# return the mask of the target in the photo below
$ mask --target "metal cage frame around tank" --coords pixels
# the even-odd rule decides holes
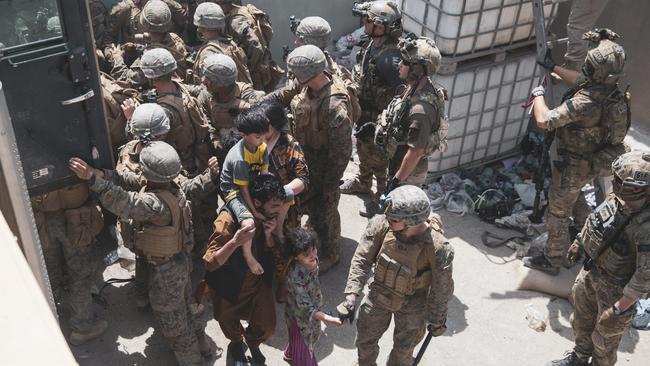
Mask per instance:
[[[530,21],[518,23],[524,5],[530,3],[532,8],[532,0],[520,0],[506,4],[506,0],[501,0],[498,5],[490,6],[486,5],[487,0],[480,0],[480,7],[476,10],[466,10],[469,0],[439,0],[439,5],[435,5],[432,0],[397,0],[402,16],[420,27],[419,31],[404,28],[408,31],[412,31],[418,35],[432,37],[438,44],[442,40],[455,42],[453,53],[447,53],[441,50],[443,56],[452,57],[457,61],[461,61],[496,53],[503,52],[535,43],[534,20],[531,15]],[[440,27],[443,16],[458,17],[459,21],[455,37],[447,37],[440,34]],[[480,31],[480,26],[484,15],[491,11],[498,11],[496,29]],[[504,9],[509,7],[517,7],[515,22],[511,25],[500,27]],[[560,3],[568,0],[545,0],[543,5],[552,7],[546,18],[547,28],[554,19]],[[406,4],[418,1],[424,5],[424,13],[420,19],[405,11]],[[466,35],[461,35],[466,18],[478,13],[478,17],[474,31]],[[446,11],[444,5],[446,1],[462,2],[461,11],[457,13]],[[436,20],[435,29],[430,28],[426,23],[429,13],[432,8],[439,12]],[[476,49],[479,37],[492,34],[492,39],[488,47],[483,47]],[[472,39],[472,45],[469,52],[458,52],[461,40]],[[525,39],[514,39],[517,29],[527,26],[531,27]],[[507,42],[496,44],[497,33],[510,30],[510,36]]]
[[[446,88],[449,96],[445,111],[449,118],[449,150],[445,153],[435,152],[428,159],[429,175],[437,176],[453,170],[486,164],[518,153],[520,140],[527,134],[530,117],[528,110],[521,107],[528,102],[529,92],[536,84],[540,70],[535,61],[536,54],[533,46],[510,51],[499,61],[495,61],[494,55],[460,63],[453,74],[436,76],[434,82]],[[463,88],[458,85],[463,75],[471,75],[471,86]],[[467,98],[465,109],[453,115],[455,103],[462,103],[461,98]],[[487,69],[487,74],[484,85],[478,85],[479,77]],[[488,103],[490,91],[496,91],[495,103]],[[491,83],[491,77],[500,71],[497,82]],[[521,67],[525,63],[532,66],[532,72]],[[516,128],[516,133],[507,132],[507,128]],[[476,119],[476,126],[470,126],[473,118]],[[478,101],[480,108],[472,110]],[[514,72],[510,72],[510,67],[514,67]],[[492,121],[484,121],[492,116]],[[461,87],[467,91],[460,92]],[[503,113],[503,118],[497,118]],[[455,146],[459,141],[461,146]],[[513,75],[511,79],[507,75]]]

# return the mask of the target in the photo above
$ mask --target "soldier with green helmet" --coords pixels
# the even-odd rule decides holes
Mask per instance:
[[[441,54],[431,38],[410,36],[399,42],[401,61],[398,76],[408,84],[404,92],[393,99],[379,118],[375,138],[376,145],[390,159],[388,173],[391,179],[387,188],[387,192],[402,184],[424,185],[428,170],[428,158],[435,150],[446,151],[446,134],[448,129],[444,114],[444,103],[447,97],[445,89],[434,85],[433,78],[441,63]]]
[[[583,228],[581,236],[570,246],[567,256],[569,261],[576,262],[583,251],[586,257],[583,266],[573,286],[572,295],[575,307],[572,322],[575,338],[575,347],[561,359],[550,362],[548,366],[585,366],[589,365],[612,366],[616,364],[618,346],[632,319],[636,301],[650,292],[650,206],[650,151],[632,151],[617,158],[612,164],[613,182],[613,193],[590,215]]]
[[[224,161],[230,144],[234,136],[240,136],[234,125],[234,120],[241,111],[248,109],[263,96],[264,92],[254,90],[252,85],[237,80],[239,71],[236,62],[229,56],[219,53],[212,53],[202,61],[202,82],[205,87],[198,96],[198,100],[209,121],[214,129],[213,147],[220,161]]]
[[[238,5],[238,1],[228,0],[216,0],[215,2],[220,5],[226,16],[226,31],[245,52],[247,56],[247,64],[255,89],[270,92],[274,90],[278,82],[282,77],[285,71],[273,60],[270,48],[271,39],[273,35],[273,31],[268,14],[251,4],[243,5]]]
[[[111,171],[94,169],[79,158],[71,158],[69,167],[82,180],[88,181],[91,190],[97,194],[103,207],[117,215],[123,220],[129,220],[134,229],[133,244],[134,248],[147,263],[148,295],[153,313],[160,330],[180,365],[204,365],[199,345],[207,357],[212,355],[203,326],[195,320],[190,307],[191,301],[189,287],[191,263],[188,253],[192,245],[192,220],[190,206],[182,190],[174,181],[181,171],[181,161],[173,147],[161,141],[155,141],[145,145],[139,153],[139,161],[146,184],[145,188],[136,192],[123,189],[122,175]]]
[[[359,172],[355,178],[344,181],[341,186],[341,193],[371,193],[373,175],[377,184],[377,193],[373,204],[367,208],[363,215],[372,215],[377,209],[377,200],[386,187],[388,160],[381,152],[374,143],[373,137],[375,123],[378,117],[397,93],[399,87],[403,82],[399,77],[399,67],[400,53],[397,44],[402,32],[401,14],[396,4],[390,1],[374,1],[361,4],[366,14],[363,18],[365,31],[370,40],[359,54],[357,64],[353,70],[353,76],[359,87],[359,100],[362,111],[361,116],[356,123],[355,135],[356,139],[356,148],[359,158]]]
[[[237,67],[237,81],[248,84],[252,84],[251,76],[247,64],[247,59],[246,54],[225,31],[226,25],[226,17],[219,5],[211,2],[206,2],[198,5],[194,15],[194,25],[196,25],[204,43],[198,50],[194,59],[194,68],[193,72],[197,83],[201,83],[203,62],[208,56],[216,53],[228,56],[234,61]]]
[[[412,185],[406,185],[397,188],[389,193],[385,213],[370,219],[353,257],[345,291],[346,299],[339,307],[353,313],[356,307],[356,302],[374,269],[373,280],[369,286],[369,292],[359,307],[356,344],[359,365],[375,365],[379,352],[379,340],[388,328],[393,317],[395,322],[394,343],[387,364],[391,366],[411,365],[413,361],[413,350],[422,339],[427,328],[435,337],[445,333],[448,305],[454,290],[454,282],[452,276],[453,249],[443,234],[442,223],[437,215],[431,215],[429,199],[424,191]]]
[[[591,47],[584,62],[581,75],[577,76],[554,64],[549,60],[549,69],[563,75],[568,75],[576,85],[566,94],[563,102],[557,108],[549,109],[544,98],[544,88],[540,86],[533,90],[534,101],[533,112],[539,128],[556,132],[558,159],[553,161],[552,175],[553,179],[549,200],[544,219],[548,235],[543,255],[523,258],[525,266],[540,270],[552,275],[558,274],[566,248],[569,244],[569,226],[571,214],[583,186],[598,176],[608,176],[612,161],[628,149],[623,142],[630,125],[629,94],[619,89],[618,82],[622,75],[625,62],[625,53],[622,47],[613,41],[619,36],[608,29],[597,29],[586,33],[584,37],[590,41]]]
[[[297,48],[288,55],[287,65],[299,86],[299,92],[296,96],[293,88],[289,91],[281,89],[271,94],[268,98],[278,97],[284,105],[289,105],[293,115],[293,134],[303,149],[309,171],[311,184],[301,201],[299,210],[309,216],[308,224],[317,232],[322,247],[319,251],[321,255],[320,270],[323,273],[339,262],[339,245],[341,226],[338,205],[340,194],[338,183],[343,175],[351,153],[351,98],[343,81],[335,75],[328,74],[325,70],[327,63],[325,55],[321,49],[313,45],[305,45]]]

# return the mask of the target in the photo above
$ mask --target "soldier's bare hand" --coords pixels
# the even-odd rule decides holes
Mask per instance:
[[[219,176],[220,172],[220,167],[218,159],[215,157],[211,157],[208,161],[208,165],[210,172],[210,174],[212,178],[216,178]]]
[[[79,178],[83,180],[90,180],[94,174],[94,168],[90,167],[86,162],[79,158],[74,157],[69,160],[69,167],[75,174]]]
[[[126,118],[126,119],[130,121],[136,108],[139,106],[139,102],[134,98],[128,98],[121,104],[121,108]]]

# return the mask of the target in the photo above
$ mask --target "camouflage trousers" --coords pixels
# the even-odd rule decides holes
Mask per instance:
[[[360,306],[357,324],[357,335],[355,344],[358,351],[358,365],[363,366],[376,366],[379,352],[379,340],[390,324],[393,314],[395,323],[393,338],[393,348],[390,353],[387,366],[398,366],[411,365],[413,361],[413,352],[416,346],[422,339],[425,333],[427,321],[426,314],[427,307],[426,302],[427,293],[423,290],[419,290],[412,295],[405,298],[404,302],[399,311],[393,313],[369,302],[367,297]]]
[[[61,210],[50,212],[35,212],[35,216],[43,250],[44,257],[51,285],[56,297],[60,295],[60,289],[63,284],[63,276],[64,268],[67,275],[69,294],[70,320],[70,326],[74,331],[85,332],[95,319],[92,307],[92,300],[91,289],[94,266],[91,257],[92,250],[91,245],[95,236],[103,225],[101,215],[95,206],[87,205],[79,209]],[[79,220],[81,211],[88,213],[95,208],[94,223]]]
[[[590,357],[593,366],[612,366],[616,364],[618,347],[624,333],[630,325],[634,312],[634,305],[620,315],[616,315],[609,311],[617,300],[623,296],[623,287],[615,283],[604,275],[599,273],[597,267],[589,271],[581,270],[572,289],[575,308],[572,323],[575,336],[575,346],[574,350],[579,357],[585,361]]]
[[[386,187],[387,177],[388,160],[382,152],[378,150],[374,142],[357,139],[356,144],[357,153],[359,158],[359,171],[356,178],[363,188],[371,189],[373,176],[377,183],[377,192],[384,192]]]
[[[149,298],[153,314],[166,341],[172,350],[179,365],[203,365],[202,357],[199,351],[197,335],[203,335],[203,330],[191,313],[190,306],[191,289],[190,285],[190,259],[186,252],[182,251],[167,262],[160,264],[149,263],[148,274]]]
[[[300,209],[301,213],[306,213],[309,217],[306,224],[314,230],[318,236],[321,246],[319,253],[322,258],[338,259],[339,255],[339,243],[341,231],[340,215],[338,211],[338,206],[341,194],[339,188],[326,187],[318,185],[313,185],[309,191],[309,197],[306,201],[301,203],[302,207]]]
[[[564,158],[565,165],[561,169],[553,168],[553,177],[548,206],[545,213],[545,226],[548,233],[548,238],[544,251],[545,256],[553,266],[558,267],[561,265],[570,241],[569,228],[570,218],[577,200],[582,194],[581,190],[584,185],[592,181],[595,177],[590,161],[586,160],[570,158]],[[584,209],[583,214],[577,219],[585,220]]]

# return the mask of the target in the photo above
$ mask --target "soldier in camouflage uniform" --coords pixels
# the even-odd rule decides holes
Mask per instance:
[[[106,30],[103,46],[106,47],[112,44],[124,44],[130,42],[135,42],[135,35],[144,31],[140,22],[140,15],[144,7],[149,0],[122,0],[111,8],[107,21]],[[172,0],[162,0],[168,7],[171,12],[171,18],[176,32],[182,32],[187,20],[187,11],[179,2]]]
[[[341,305],[354,313],[357,297],[361,294],[374,265],[374,273],[367,297],[362,302],[358,313],[356,346],[358,350],[358,364],[364,366],[377,365],[376,360],[379,353],[378,341],[389,326],[393,317],[395,322],[394,344],[387,363],[388,366],[412,365],[414,348],[421,341],[427,328],[435,337],[445,333],[448,304],[452,297],[454,289],[452,274],[453,249],[444,236],[439,216],[431,215],[429,200],[425,192],[411,184],[397,188],[388,195],[389,203],[384,215],[379,215],[370,220],[353,257],[345,291],[346,299]]]
[[[307,213],[309,217],[307,224],[315,230],[322,246],[320,268],[321,274],[339,262],[340,216],[337,209],[340,196],[338,183],[343,174],[351,152],[351,124],[350,119],[351,105],[349,92],[341,79],[325,72],[326,60],[324,53],[315,45],[306,45],[297,48],[288,55],[287,66],[301,87],[300,93],[296,96],[293,87],[289,90],[281,89],[274,93],[269,98],[278,97],[285,105],[289,104],[293,115],[293,133],[303,149],[309,170],[311,184],[301,204],[301,212]]]
[[[618,81],[622,74],[625,61],[625,54],[623,48],[612,40],[619,36],[609,30],[605,29],[596,32],[589,32],[584,35],[590,40],[592,47],[585,60],[577,86],[568,92],[563,103],[550,111],[545,102],[543,86],[532,90],[535,97],[533,112],[539,128],[553,130],[559,139],[557,151],[560,159],[553,161],[553,182],[545,215],[545,223],[548,234],[548,238],[543,255],[524,258],[524,265],[553,275],[557,274],[562,263],[565,250],[569,243],[569,224],[571,213],[582,187],[599,175],[608,176],[607,168],[615,158],[626,151],[623,140],[630,126],[629,96],[618,88]]]
[[[134,139],[122,147],[119,153],[115,170],[121,176],[121,187],[129,191],[140,191],[147,183],[140,160],[140,153],[144,144],[150,141],[164,141],[170,129],[169,120],[162,107],[152,102],[138,106],[133,113],[127,112],[130,121],[128,131]],[[175,179],[175,183],[180,187],[191,202],[200,202],[205,199],[208,194],[216,192],[218,184],[219,170],[218,160],[213,156],[209,162],[209,169],[194,178],[190,179],[180,175]],[[147,273],[148,263],[142,253],[138,253],[136,264],[135,289],[136,294],[135,303],[138,308],[144,310],[149,304],[147,292]],[[129,221],[121,220],[120,227],[125,244],[129,249],[134,249],[133,240],[131,233],[132,227]],[[207,231],[211,230],[211,223],[193,220],[194,236],[198,247],[202,244],[198,241],[207,239],[197,236],[197,232]],[[207,216],[196,214],[199,218]],[[202,206],[195,204],[196,208]]]
[[[248,61],[248,66],[255,90],[262,90],[266,92],[270,92],[274,90],[278,82],[284,74],[284,70],[276,64],[272,57],[270,49],[270,44],[273,33],[268,15],[251,4],[243,6],[238,5],[232,0],[217,0],[216,2],[220,5],[226,15],[226,31],[239,45],[246,53]]]
[[[232,38],[225,33],[226,21],[225,15],[219,5],[212,3],[203,3],[198,6],[194,15],[194,24],[198,27],[198,31],[201,35],[204,43],[197,52],[194,58],[194,67],[193,72],[196,83],[201,83],[203,62],[209,55],[217,53],[229,56],[235,63],[237,67],[237,81],[248,84],[252,84],[251,76],[248,69],[246,53],[236,44]]]
[[[89,182],[90,189],[98,195],[103,206],[123,219],[131,220],[133,226],[139,227],[134,236],[134,247],[144,255],[149,265],[149,297],[152,309],[160,330],[180,365],[203,365],[203,361],[199,348],[199,338],[205,340],[206,335],[202,326],[194,318],[190,309],[191,295],[188,284],[190,280],[190,259],[187,253],[192,244],[192,228],[190,207],[183,192],[173,181],[179,174],[181,170],[180,158],[174,149],[164,142],[155,141],[142,148],[139,156],[143,175],[146,180],[146,188],[137,192],[129,192],[120,187],[121,176],[111,171],[103,171],[91,168],[82,159],[72,158],[70,162],[70,168],[78,177]]]
[[[229,56],[222,54],[213,54],[206,57],[202,63],[202,77],[205,87],[198,96],[198,100],[214,130],[213,146],[220,161],[224,161],[230,145],[227,141],[232,141],[234,136],[238,137],[239,133],[234,126],[234,119],[240,112],[249,108],[263,96],[264,92],[254,90],[251,84],[237,81],[238,69],[236,64]]]
[[[650,172],[650,151],[633,151],[618,157],[611,166],[614,174],[613,192],[590,216],[582,230],[581,238],[573,243],[569,249],[567,256],[570,261],[575,262],[583,250],[586,255],[586,261],[573,286],[572,293],[575,310],[572,321],[575,338],[575,346],[564,358],[550,362],[548,366],[612,366],[616,364],[618,344],[631,323],[636,301],[650,291]]]
[[[69,297],[70,317],[69,322],[72,330],[68,339],[71,345],[80,345],[101,335],[107,329],[108,323],[104,320],[96,318],[92,310],[91,277],[95,270],[91,255],[92,249],[91,245],[103,226],[102,214],[95,202],[89,199],[88,184],[81,183],[37,196],[32,197],[31,201],[52,289],[56,300],[61,301],[61,289],[63,285],[63,271],[67,273]]]
[[[444,116],[444,103],[446,99],[446,90],[434,86],[432,79],[441,62],[441,55],[433,40],[425,37],[414,38],[410,37],[401,41],[399,45],[402,58],[400,65],[400,78],[407,82],[407,89],[400,95],[395,97],[379,118],[375,139],[376,145],[387,154],[390,159],[388,173],[391,178],[387,192],[402,184],[421,186],[425,183],[428,167],[428,157],[435,150],[446,151],[446,134],[448,129]]]
[[[401,20],[401,14],[394,3],[386,1],[376,1],[367,3],[367,19],[365,23],[365,33],[371,38],[359,55],[357,64],[353,70],[353,75],[360,88],[359,99],[362,111],[361,118],[357,121],[355,131],[356,141],[356,148],[359,159],[359,172],[355,178],[344,181],[341,187],[341,192],[349,194],[356,193],[371,193],[373,175],[377,183],[377,197],[385,190],[388,160],[376,147],[373,140],[374,123],[379,115],[388,105],[402,83],[399,77],[399,66],[400,55],[397,43],[402,31]],[[368,207],[368,213],[374,211],[375,207]]]
[[[197,100],[190,93],[183,83],[171,79],[177,66],[174,58],[170,52],[161,48],[145,51],[141,61],[141,68],[150,85],[155,89],[156,100],[165,110],[171,120],[171,130],[165,141],[174,147],[180,155],[183,167],[188,176],[192,177],[206,168],[208,159],[211,155],[211,137],[212,129]]]
[[[15,46],[25,44],[52,37],[55,35],[48,28],[48,24],[52,18],[58,18],[58,13],[56,1],[52,0],[33,0],[29,1],[4,1],[0,3],[0,45],[2,48]]]
[[[140,13],[139,18],[139,22],[143,31],[146,32],[139,41],[143,51],[161,48],[165,49],[172,54],[176,62],[176,68],[175,73],[181,78],[185,78],[187,67],[187,60],[188,56],[187,47],[181,37],[176,34],[169,31],[172,25],[172,15],[167,5],[162,0],[149,0]],[[138,58],[130,65],[131,69],[126,76],[126,80],[134,87],[140,87],[146,85],[146,79],[141,69],[141,58]]]

